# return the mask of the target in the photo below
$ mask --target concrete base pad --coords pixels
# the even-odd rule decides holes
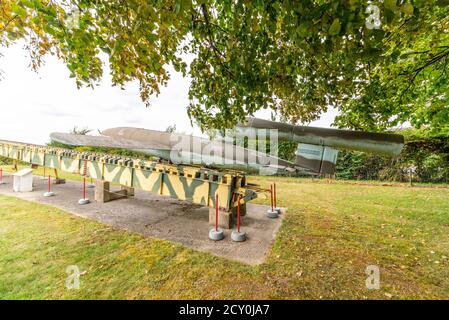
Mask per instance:
[[[53,192],[46,192],[42,195],[45,197],[50,197],[55,196],[55,193]]]
[[[267,219],[266,212],[270,207],[248,203],[247,208],[247,215],[241,219],[241,228],[246,232],[248,239],[243,242],[234,242],[231,237],[232,230],[224,230],[224,239],[220,241],[209,241],[208,233],[211,228],[208,217],[209,209],[187,202],[164,197],[140,190],[135,190],[135,197],[104,203],[92,202],[88,205],[79,205],[78,201],[83,190],[82,182],[66,181],[66,184],[55,185],[53,191],[58,195],[54,197],[42,197],[47,188],[47,181],[35,177],[34,182],[35,186],[33,192],[19,193],[12,193],[12,177],[4,179],[8,184],[0,186],[0,194],[5,194],[40,203],[48,204],[57,207],[75,215],[99,221],[104,224],[123,229],[143,235],[176,242],[200,251],[204,251],[219,256],[249,264],[256,265],[263,262],[273,242],[284,215],[280,215],[278,219]],[[94,199],[94,189],[87,189],[87,198]]]
[[[213,240],[214,241],[219,241],[224,239],[224,234],[223,229],[219,228],[217,230],[214,228],[209,231],[209,239]]]
[[[231,239],[236,242],[242,242],[246,240],[246,233],[242,230],[241,229],[239,233],[237,230],[233,230],[231,234]]]
[[[121,186],[121,189],[116,191],[111,191],[111,183],[106,181],[100,180],[95,180],[95,195],[94,197],[96,202],[104,203],[115,200],[122,199],[126,198],[130,196],[134,196],[134,189],[125,186]]]
[[[79,199],[78,202],[79,205],[85,205],[90,203],[90,200],[87,198],[82,198],[84,199]]]
[[[267,217],[273,219],[278,218],[279,215],[277,210],[276,209],[272,210],[271,208],[266,211],[266,213]]]

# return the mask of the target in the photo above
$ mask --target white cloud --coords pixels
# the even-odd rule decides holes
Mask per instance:
[[[47,57],[45,65],[36,73],[29,69],[29,59],[19,43],[6,49],[1,49],[4,56],[0,58],[0,68],[3,72],[3,77],[0,81],[0,139],[4,139],[41,144],[48,142],[49,133],[57,131],[66,132],[75,126],[103,130],[110,127],[123,126],[141,127],[158,130],[164,130],[168,125],[176,124],[177,130],[190,134],[200,135],[200,131],[197,127],[192,128],[187,113],[189,79],[184,78],[173,70],[170,70],[171,78],[167,87],[162,88],[161,93],[158,97],[151,98],[151,107],[147,109],[140,99],[138,87],[136,83],[129,84],[124,90],[111,86],[110,77],[106,69],[104,78],[100,85],[93,90],[89,88],[83,88],[78,90],[73,79],[69,78],[69,72],[63,63],[53,56]],[[335,113],[332,111],[313,125],[328,126],[332,123]],[[269,119],[270,111],[262,110],[255,115]]]

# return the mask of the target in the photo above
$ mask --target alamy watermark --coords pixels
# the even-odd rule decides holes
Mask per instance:
[[[376,265],[368,265],[365,270],[365,273],[367,276],[365,283],[366,288],[370,290],[376,290],[380,289],[380,270],[378,266]]]
[[[68,11],[66,15],[65,25],[66,25],[67,30],[71,31],[79,28],[80,26],[80,8],[79,10],[78,6],[71,6]]]
[[[265,174],[275,174],[279,164],[278,161],[278,129],[271,129],[238,128],[227,130],[222,134],[218,134],[210,139],[174,133],[170,134],[169,141],[171,148],[169,156],[169,160],[174,163],[193,164],[223,167],[237,168],[241,167],[250,168],[261,171]]]
[[[66,269],[66,274],[68,275],[65,282],[66,286],[66,288],[70,290],[73,289],[79,290],[80,288],[80,279],[81,273],[79,267],[75,265],[69,265]]]
[[[366,13],[368,14],[365,24],[368,29],[379,29],[381,26],[380,14],[380,10],[378,6],[370,2],[369,3],[366,9]],[[378,2],[383,2],[382,0]]]

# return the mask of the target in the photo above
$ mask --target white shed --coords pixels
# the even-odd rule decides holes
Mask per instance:
[[[28,169],[23,169],[18,172],[13,174],[13,191],[16,192],[31,192],[33,188],[33,170],[30,168],[26,168]]]

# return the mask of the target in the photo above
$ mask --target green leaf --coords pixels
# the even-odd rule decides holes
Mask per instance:
[[[376,1],[356,0],[272,1],[262,0],[250,1],[162,0],[130,1],[125,7],[119,0],[103,1],[78,1],[81,7],[78,28],[64,33],[59,20],[65,11],[60,1],[34,0],[10,1],[14,11],[0,9],[1,47],[5,47],[21,39],[31,41],[30,48],[36,48],[42,52],[58,52],[69,67],[77,85],[91,85],[102,78],[103,66],[99,55],[101,51],[107,52],[114,85],[123,86],[130,81],[139,81],[141,99],[145,103],[171,78],[166,67],[172,65],[192,80],[188,94],[190,108],[188,113],[202,128],[230,126],[240,119],[261,109],[273,109],[287,121],[308,122],[315,120],[331,104],[338,107],[337,125],[353,128],[379,130],[406,122],[416,126],[423,125],[435,126],[449,123],[447,86],[449,73],[444,72],[448,42],[447,34],[441,31],[442,24],[449,15],[449,6],[441,6],[443,1],[393,0]],[[38,66],[41,56],[36,56],[32,62]],[[401,27],[411,14],[414,20]],[[182,56],[196,57],[183,62]],[[421,70],[414,78],[414,70]],[[5,21],[11,21],[4,30]],[[10,19],[15,15],[19,15],[18,19]],[[29,37],[33,33],[39,37]]]
[[[17,15],[22,17],[26,17],[27,13],[26,9],[24,8],[20,5],[16,3],[12,3],[12,4],[11,8],[13,13],[17,14]]]
[[[394,12],[395,11],[399,8],[396,6],[397,0],[384,0],[384,4],[385,8],[389,10]]]
[[[299,35],[303,37],[305,37],[309,35],[308,30],[308,26],[309,28],[308,24],[304,23],[301,23],[297,31],[298,31]]]
[[[175,4],[175,13],[177,13],[178,14],[181,10],[182,2],[181,0],[177,0]]]
[[[339,18],[335,18],[328,31],[329,35],[338,35],[340,33],[341,27],[340,21]]]
[[[401,11],[410,16],[413,15],[414,9],[413,5],[409,3],[406,3],[401,6]]]

